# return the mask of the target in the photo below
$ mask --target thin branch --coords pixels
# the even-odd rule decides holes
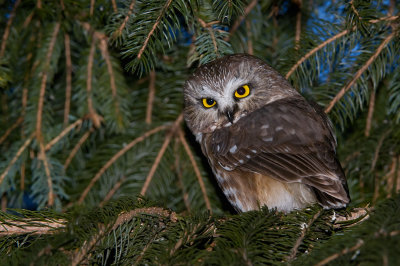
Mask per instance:
[[[0,177],[0,186],[1,184],[11,168],[15,163],[21,155],[23,152],[31,142],[33,139],[35,135],[34,134],[36,133],[32,133],[29,138],[27,138],[23,145],[20,147],[16,154],[10,162]]]
[[[137,56],[138,59],[140,59],[143,53],[146,48],[151,37],[158,26],[160,22],[162,17],[167,9],[168,9],[170,4],[171,4],[172,0],[168,0],[162,9],[156,21],[151,30],[146,37],[146,38]]]
[[[83,123],[83,119],[80,119],[74,122],[74,123],[70,125],[66,128],[57,136],[50,141],[45,147],[45,151],[47,151],[61,139],[72,130],[77,127],[78,127]]]
[[[341,32],[328,39],[313,49],[307,53],[301,58],[297,61],[285,76],[286,79],[288,79],[301,64],[318,51],[330,43],[336,40],[349,33],[349,30],[345,30]]]
[[[198,18],[198,20],[200,23],[202,27],[207,29],[211,37],[216,55],[219,56],[218,48],[215,36],[213,30],[211,26],[212,26],[214,22],[208,23],[204,23],[206,22],[201,19],[202,18]]]
[[[361,76],[375,60],[379,55],[383,49],[392,39],[395,35],[396,31],[394,31],[389,35],[384,39],[384,40],[379,46],[375,52],[368,60],[356,73],[350,82],[339,91],[339,92],[332,100],[328,105],[325,110],[325,113],[329,113],[332,109],[333,107],[344,95],[356,82]]]
[[[112,225],[108,226],[100,225],[99,230],[90,240],[85,242],[81,248],[76,252],[74,257],[72,260],[71,265],[75,266],[79,264],[87,255],[90,251],[105,234],[116,229],[119,226],[130,221],[134,218],[140,215],[152,215],[152,216],[156,215],[160,216],[167,217],[173,222],[177,221],[176,213],[156,207],[151,207],[147,208],[139,208],[126,213],[121,214]]]
[[[321,266],[325,265],[341,256],[351,252],[353,252],[360,248],[364,243],[364,241],[360,239],[357,242],[357,244],[350,248],[346,248],[339,252],[332,255],[328,257],[316,264],[316,266]]]
[[[21,1],[22,0],[17,0],[14,5],[9,17],[5,30],[3,34],[1,47],[0,50],[0,58],[3,58],[7,42],[11,26],[16,13],[16,10],[19,5]]]
[[[392,156],[392,161],[389,172],[385,174],[384,179],[385,180],[387,180],[387,198],[390,198],[392,194],[394,186],[395,186],[396,182],[396,171],[398,158],[396,156]]]
[[[231,28],[229,32],[229,35],[224,40],[228,42],[233,34],[234,34],[242,22],[248,15],[251,11],[256,5],[258,1],[259,0],[254,0],[249,3],[249,4],[245,9],[243,13],[235,22]]]
[[[117,89],[115,81],[115,75],[114,75],[111,61],[107,46],[107,41],[105,38],[101,38],[99,47],[103,58],[105,59],[107,67],[107,70],[109,74],[110,78],[110,85],[114,101],[116,116],[118,118],[120,113],[118,100],[116,97],[117,97]]]
[[[41,83],[40,92],[38,103],[38,107],[36,125],[36,138],[41,139],[42,135],[41,129],[42,121],[42,116],[44,100],[48,71],[48,67],[50,66],[50,62],[53,51],[56,41],[57,37],[60,27],[60,22],[57,22],[54,28],[49,46],[46,56],[45,63],[44,71],[43,71]]]
[[[194,170],[200,186],[207,209],[210,211],[211,214],[212,210],[211,205],[208,197],[207,194],[206,188],[198,166],[193,154],[185,138],[184,133],[182,129],[179,129],[179,137],[184,147],[186,152],[188,155]]]
[[[246,25],[247,35],[248,39],[247,42],[248,50],[248,54],[253,55],[254,53],[253,45],[252,40],[252,33],[250,25],[250,22],[247,20],[245,21]]]
[[[300,236],[297,240],[294,246],[291,251],[291,253],[288,258],[287,261],[291,261],[295,258],[298,251],[298,249],[302,243],[304,238],[305,237],[307,232],[315,221],[320,215],[322,211],[323,210],[321,210],[317,212],[308,223],[309,224],[303,226]]]
[[[101,207],[104,206],[105,203],[110,200],[113,196],[118,190],[121,186],[124,181],[126,180],[126,176],[122,176],[122,178],[117,182],[115,184],[112,188],[107,194],[104,198],[102,202],[98,205]]]
[[[86,89],[87,93],[87,101],[89,112],[90,119],[92,120],[93,124],[96,128],[100,128],[102,119],[100,115],[98,115],[93,106],[92,95],[92,77],[93,65],[95,50],[95,46],[96,38],[93,36],[90,48],[87,71]]]
[[[100,178],[107,169],[118,159],[138,143],[144,140],[150,136],[158,132],[167,128],[167,126],[163,125],[148,131],[125,146],[112,157],[96,174],[91,180],[89,184],[84,191],[81,196],[78,202],[80,204],[82,203],[93,186]]]
[[[355,7],[353,1],[354,0],[351,0],[349,3],[351,6],[352,11],[355,13],[358,18],[358,19],[362,20],[362,19],[359,14],[359,13]]]
[[[51,221],[35,221],[31,220],[23,221],[8,220],[2,221],[0,228],[0,236],[14,235],[33,234],[35,235],[50,234],[57,232],[56,229],[65,228],[67,220],[62,219],[56,220],[52,219]]]
[[[391,131],[390,129],[383,133],[379,140],[377,144],[376,149],[374,153],[374,156],[371,165],[371,171],[373,171],[374,170],[379,157],[380,150],[383,144],[384,140]]]
[[[70,153],[64,164],[64,170],[66,170],[74,157],[78,151],[79,149],[87,139],[94,130],[93,126],[92,128],[85,133],[74,147]]]
[[[121,35],[123,30],[125,27],[128,21],[130,16],[132,15],[134,7],[136,1],[134,0],[131,1],[128,12],[123,22],[117,31],[113,33],[113,37],[116,38],[116,37]]]
[[[118,11],[116,1],[115,0],[111,0],[113,8],[113,11],[116,12]]]
[[[64,121],[63,123],[64,127],[67,127],[69,121],[70,105],[71,100],[72,80],[72,65],[71,54],[70,43],[70,39],[69,35],[65,33],[64,35],[65,43],[65,48],[66,68],[66,88],[64,114]]]
[[[55,194],[54,195],[52,180],[50,168],[46,155],[45,148],[43,142],[40,141],[39,145],[40,147],[40,157],[39,155],[40,160],[42,160],[44,166],[47,179],[47,184],[49,189],[48,194],[48,206],[53,206]]]
[[[295,1],[298,6],[298,10],[296,16],[296,24],[295,41],[295,48],[297,51],[300,47],[300,42],[301,30],[301,26],[302,8],[302,0],[298,0],[296,1]]]
[[[175,170],[177,174],[178,180],[178,185],[181,190],[183,195],[182,195],[185,205],[186,209],[190,212],[191,208],[190,206],[189,197],[184,185],[182,173],[179,162],[180,162],[180,154],[178,150],[179,146],[180,146],[180,142],[179,138],[176,138],[174,145],[175,160],[174,163]]]
[[[8,193],[4,192],[1,198],[1,211],[6,212],[8,203],[7,194]]]
[[[153,164],[146,178],[142,188],[140,194],[144,196],[146,193],[152,179],[161,160],[173,135],[181,122],[183,118],[183,114],[179,115],[179,116],[171,127],[170,131],[166,136],[161,148],[155,159]]]
[[[3,136],[0,137],[0,144],[3,143],[3,142],[13,130],[19,126],[24,120],[23,117],[19,117],[15,123],[10,127],[9,127],[3,135]]]
[[[146,118],[145,120],[147,124],[151,124],[152,120],[152,113],[153,105],[155,94],[155,86],[156,74],[154,70],[153,69],[150,73],[149,88],[148,98],[147,105],[146,114]]]
[[[95,0],[91,0],[90,5],[90,16],[93,16],[95,3]]]
[[[371,95],[370,97],[369,108],[366,122],[365,135],[367,137],[369,137],[371,128],[372,121],[374,109],[375,103],[375,99],[376,93],[374,89],[372,89]]]

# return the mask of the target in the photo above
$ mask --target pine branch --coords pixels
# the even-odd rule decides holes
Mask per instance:
[[[118,29],[118,30],[113,33],[113,38],[118,38],[116,37],[121,36],[122,32],[125,28],[128,21],[131,15],[132,15],[136,0],[132,0],[129,6],[128,12],[124,19],[123,23],[121,25]]]
[[[24,120],[23,117],[19,117],[15,123],[10,127],[6,130],[6,131],[0,138],[0,144],[3,143],[4,140],[11,134],[13,130],[19,126]]]
[[[334,97],[325,109],[325,113],[329,113],[332,109],[333,107],[344,95],[356,82],[361,76],[375,60],[379,55],[385,46],[392,40],[396,33],[394,30],[390,35],[388,35],[378,47],[374,54],[370,57],[367,61],[356,73],[350,82],[340,90],[338,94]]]
[[[98,205],[101,207],[103,207],[105,203],[111,199],[121,186],[124,181],[126,180],[126,176],[122,176],[122,178],[116,182],[114,186],[112,188],[107,194],[104,198],[103,201]]]
[[[140,193],[140,195],[145,195],[152,179],[163,156],[170,141],[172,137],[178,129],[183,118],[183,114],[181,114],[176,120],[172,126],[171,125],[170,131],[166,136],[158,154],[157,155],[151,168],[146,178]]]
[[[303,241],[306,235],[306,234],[312,225],[318,218],[321,214],[322,210],[321,210],[317,212],[308,223],[309,224],[305,224],[301,225],[303,226],[300,236],[296,241],[294,246],[292,249],[290,254],[287,259],[288,262],[292,261],[295,258],[299,248]]]
[[[83,121],[82,117],[81,119],[79,119],[72,124],[71,124],[66,128],[57,136],[50,141],[45,147],[45,151],[46,151],[50,150],[52,146],[53,146],[59,141],[67,134],[72,130],[77,127],[79,127],[82,125]]]
[[[26,148],[27,148],[35,136],[35,133],[32,133],[29,138],[27,138],[23,145],[20,147],[16,154],[12,159],[0,177],[0,186],[7,175],[12,166],[13,166],[18,159]]]
[[[116,220],[113,224],[107,226],[103,225],[99,225],[99,230],[90,240],[85,242],[81,248],[77,251],[76,251],[71,263],[71,265],[78,265],[87,255],[104,235],[116,229],[123,224],[128,222],[140,215],[148,215],[164,217],[169,218],[172,223],[177,222],[177,218],[176,213],[161,208],[155,207],[151,207],[147,208],[138,208],[130,211],[130,212],[119,215]]]
[[[65,44],[65,48],[66,68],[66,89],[65,98],[64,117],[64,121],[63,123],[64,127],[67,127],[69,121],[70,105],[71,100],[72,80],[72,64],[71,55],[70,42],[70,38],[69,34],[65,33],[64,36]]]
[[[95,0],[91,0],[90,3],[90,16],[92,17],[94,12]]]
[[[372,121],[375,104],[375,97],[376,93],[374,89],[372,89],[370,99],[368,113],[366,123],[365,133],[364,133],[366,137],[369,137],[371,128]]]
[[[296,23],[295,40],[295,48],[297,51],[300,47],[300,44],[301,28],[302,7],[302,0],[297,0],[295,1],[298,7],[298,10],[296,16]]]
[[[156,73],[153,69],[150,73],[149,88],[148,98],[146,108],[146,118],[145,120],[147,124],[151,124],[152,118],[152,113],[154,101],[155,93],[155,87]]]
[[[47,179],[47,183],[49,191],[48,192],[48,205],[49,207],[53,206],[54,202],[55,194],[53,190],[53,186],[50,168],[49,165],[46,155],[45,148],[43,144],[43,142],[39,142],[40,152],[39,158],[43,163]]]
[[[203,197],[206,204],[207,209],[212,213],[212,210],[210,202],[208,197],[207,194],[206,188],[202,177],[198,166],[196,162],[193,154],[185,138],[184,133],[182,129],[179,129],[178,134],[179,132],[179,138],[183,145],[187,154],[188,155],[194,170],[202,192],[203,193]]]
[[[58,219],[60,220],[53,219],[46,221],[37,221],[30,219],[25,220],[27,221],[3,220],[0,229],[0,236],[23,235],[28,234],[32,235],[36,235],[51,234],[58,233],[58,229],[65,228],[67,221],[63,219]]]
[[[42,116],[46,86],[47,79],[48,73],[48,69],[50,65],[50,62],[51,58],[58,34],[60,27],[60,22],[57,22],[54,28],[50,43],[47,54],[46,55],[44,72],[42,73],[42,77],[40,89],[40,93],[38,103],[38,107],[36,125],[36,137],[39,141],[40,143],[42,140],[42,133],[41,129],[42,123]]]
[[[148,34],[142,46],[139,51],[137,58],[140,59],[143,53],[146,48],[151,37],[154,33],[160,22],[162,17],[171,4],[172,0],[167,0],[167,1],[164,6],[161,10],[160,14],[157,19],[152,28]]]
[[[243,21],[248,15],[251,11],[257,4],[258,0],[252,0],[249,4],[245,9],[243,13],[235,22],[232,26],[230,30],[229,29],[229,34],[224,40],[228,42],[233,34],[235,33],[240,25]]]
[[[80,139],[78,142],[71,151],[66,160],[64,164],[64,169],[66,170],[74,157],[78,151],[79,149],[88,138],[90,135],[94,130],[94,129],[92,126]]]
[[[89,184],[85,189],[81,195],[80,199],[78,201],[79,204],[82,204],[87,195],[93,186],[100,178],[109,167],[119,158],[138,143],[141,142],[150,136],[160,131],[164,130],[168,127],[164,125],[155,128],[146,132],[142,135],[140,137],[136,138],[113,156],[96,174],[91,180]]]
[[[93,106],[92,95],[92,75],[94,56],[95,50],[95,46],[96,38],[92,38],[89,55],[88,62],[87,71],[86,92],[87,90],[87,101],[89,112],[89,116],[93,123],[93,124],[96,128],[100,128],[103,118],[99,115],[97,113]]]
[[[16,0],[14,4],[13,8],[8,19],[7,24],[5,30],[3,34],[1,46],[0,51],[0,58],[3,58],[7,43],[8,38],[10,31],[11,26],[16,13],[16,10],[21,2],[21,0]]]
[[[349,248],[346,248],[341,251],[330,256],[316,264],[316,266],[321,266],[325,265],[341,256],[351,252],[353,252],[357,250],[364,245],[364,241],[361,239],[359,239],[357,243],[353,246]]]

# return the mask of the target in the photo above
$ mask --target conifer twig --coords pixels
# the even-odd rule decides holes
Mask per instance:
[[[173,124],[170,129],[170,131],[166,136],[162,145],[146,178],[140,193],[140,195],[145,195],[152,179],[161,160],[164,154],[173,135],[176,131],[180,124],[183,118],[183,114],[180,114]]]
[[[132,0],[129,6],[128,12],[123,22],[120,26],[118,30],[112,34],[115,39],[116,37],[121,35],[123,30],[125,27],[128,21],[130,16],[132,15],[134,7],[136,0]]]
[[[16,10],[21,2],[21,0],[16,0],[18,1],[15,1],[13,8],[8,19],[6,27],[3,34],[1,46],[0,51],[0,58],[3,58],[7,42],[11,26],[16,13]]]
[[[52,234],[56,232],[55,229],[61,228],[65,227],[67,221],[63,219],[59,219],[57,220],[53,219],[46,221],[37,221],[31,220],[21,221],[9,220],[2,221],[0,228],[0,236],[12,235],[31,234],[39,235],[44,234]]]
[[[149,85],[149,89],[147,105],[146,112],[146,118],[145,120],[147,124],[151,124],[152,120],[152,113],[153,105],[155,94],[155,89],[156,72],[153,70],[151,70],[149,76],[150,76]]]
[[[179,166],[180,158],[180,154],[178,150],[178,149],[180,145],[180,141],[177,137],[174,146],[175,160],[174,164],[175,170],[177,174],[178,180],[178,184],[181,190],[183,195],[182,195],[185,205],[186,209],[190,212],[190,205],[188,193],[187,193],[184,185],[182,173],[180,170],[180,164]]]
[[[365,135],[367,137],[369,137],[371,128],[372,121],[374,109],[375,103],[375,94],[376,94],[374,89],[372,89],[370,99],[368,113],[366,122]]]
[[[352,247],[343,249],[343,250],[328,257],[321,261],[316,264],[316,266],[321,266],[325,265],[341,256],[351,252],[353,252],[360,248],[364,243],[365,242],[361,239],[359,239],[356,244]]]
[[[364,65],[358,70],[354,76],[339,92],[331,101],[328,105],[325,110],[325,113],[329,113],[332,109],[333,107],[344,95],[356,82],[361,76],[375,60],[379,55],[383,49],[392,39],[395,35],[395,31],[394,31],[389,35],[388,35],[378,47],[374,54],[370,57]]]
[[[115,0],[111,0],[113,8],[113,11],[116,12],[118,11],[116,1]]]
[[[50,141],[45,147],[45,151],[47,151],[61,139],[72,130],[77,127],[79,127],[83,122],[83,118],[79,119],[73,123],[71,124],[66,128],[57,136]]]
[[[298,10],[296,16],[296,24],[295,41],[295,49],[298,50],[299,50],[300,46],[301,26],[302,10],[301,11],[302,5],[302,0],[297,0],[295,1],[298,7]]]
[[[318,218],[322,212],[322,210],[319,210],[312,218],[308,223],[309,224],[304,224],[300,236],[297,240],[294,246],[291,251],[290,255],[288,257],[287,261],[289,262],[295,259],[298,249],[302,243],[305,236],[307,232],[312,225]]]
[[[0,144],[5,140],[12,131],[20,125],[23,121],[24,120],[22,116],[17,119],[17,120],[12,126],[8,128],[4,134],[0,137]]]
[[[88,138],[90,135],[94,130],[94,129],[92,126],[80,139],[76,145],[74,147],[67,158],[64,164],[64,170],[66,170],[74,157],[78,151],[79,149]]]
[[[66,67],[66,91],[65,95],[64,116],[64,121],[63,123],[64,127],[67,127],[69,119],[70,105],[71,100],[72,80],[72,62],[71,58],[70,39],[69,34],[65,33],[64,36],[65,49]]]
[[[11,168],[15,163],[18,159],[22,153],[32,141],[35,135],[35,133],[32,133],[26,140],[22,146],[19,149],[16,154],[10,162],[4,171],[0,176],[0,186],[8,173]]]
[[[212,27],[211,27],[214,23],[215,22],[206,23],[200,18],[198,18],[198,20],[203,28],[206,28],[208,30],[211,37],[214,48],[214,50],[217,56],[219,56],[218,48],[216,40]]]
[[[349,33],[349,30],[345,30],[341,32],[328,39],[320,44],[316,47],[311,50],[307,53],[295,63],[289,71],[285,76],[286,79],[288,79],[301,64],[318,51],[330,43],[340,38]]]
[[[91,0],[90,3],[90,16],[93,16],[94,10],[95,0]]]
[[[202,177],[198,166],[193,154],[186,140],[183,132],[180,128],[178,132],[179,134],[179,138],[183,145],[187,154],[188,155],[192,165],[197,178],[201,189],[206,206],[208,210],[212,213],[212,210],[210,202],[208,197],[207,194],[206,188]]]
[[[121,225],[130,221],[134,218],[141,214],[150,215],[157,215],[163,217],[168,217],[172,222],[176,222],[177,218],[176,213],[157,207],[151,207],[147,208],[140,208],[132,210],[129,212],[119,215],[115,222],[111,225],[107,226],[99,225],[99,230],[89,241],[85,241],[83,245],[75,254],[72,260],[71,265],[78,265],[87,255],[102,237],[109,232],[115,230]]]
[[[82,203],[93,186],[99,179],[106,170],[119,158],[138,143],[144,140],[150,136],[158,132],[167,128],[167,126],[163,125],[155,128],[146,132],[142,135],[140,137],[136,138],[131,142],[127,145],[125,146],[112,157],[96,174],[91,180],[89,184],[84,191],[81,196],[78,202],[80,204]]]
[[[126,180],[126,176],[121,176],[123,177],[114,184],[114,185],[104,198],[102,202],[98,205],[101,207],[108,201],[109,201],[118,190],[121,186],[124,181]]]
[[[248,50],[248,54],[253,55],[254,53],[253,45],[252,40],[252,34],[250,24],[251,23],[247,20],[245,21],[246,25],[247,35],[248,39],[247,42]]]
[[[40,93],[38,103],[38,107],[36,125],[36,138],[41,139],[42,135],[41,129],[42,123],[42,116],[44,101],[46,86],[48,71],[48,67],[50,66],[50,62],[51,58],[58,34],[60,27],[60,22],[57,22],[54,28],[49,46],[46,56],[45,60],[45,65],[44,70],[42,74],[42,77],[40,89]]]
[[[234,23],[229,31],[229,35],[225,38],[225,41],[229,41],[231,37],[236,31],[242,22],[248,15],[251,11],[256,5],[258,1],[259,0],[252,0],[249,4],[245,9],[243,13]]]
[[[110,78],[110,85],[112,92],[112,96],[114,100],[114,102],[116,115],[119,119],[120,110],[119,109],[119,105],[117,97],[117,89],[115,81],[115,77],[110,57],[107,46],[107,42],[105,38],[101,38],[99,47],[103,58],[105,59],[107,67],[107,71],[108,71]]]
[[[49,191],[48,192],[48,206],[53,206],[55,194],[54,195],[52,180],[50,168],[47,158],[44,145],[42,141],[39,141],[40,150],[40,154],[39,159],[42,160],[46,175],[47,179],[47,183]]]
[[[143,53],[146,48],[151,37],[158,26],[160,22],[162,17],[171,4],[172,0],[167,0],[161,11],[152,28],[146,37],[146,38],[137,56],[138,59],[140,59]]]
[[[98,129],[101,125],[102,117],[99,115],[97,113],[93,106],[92,95],[92,77],[93,65],[95,50],[95,46],[96,38],[93,36],[90,48],[88,61],[87,72],[86,88],[87,94],[87,101],[89,112],[89,116],[92,121],[94,126]]]

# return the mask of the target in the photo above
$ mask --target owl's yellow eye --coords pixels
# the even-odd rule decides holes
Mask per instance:
[[[210,98],[204,98],[203,97],[202,102],[204,106],[204,107],[209,108],[214,107],[212,106],[216,105],[216,101]]]
[[[248,85],[244,85],[240,87],[235,91],[234,96],[237,98],[242,98],[247,97],[250,93],[250,89]]]

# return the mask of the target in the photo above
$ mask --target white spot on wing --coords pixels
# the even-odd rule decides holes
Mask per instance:
[[[273,137],[269,137],[267,138],[262,138],[262,140],[266,142],[270,142],[273,141]]]
[[[257,151],[253,149],[252,148],[251,152],[256,153],[257,153]]]
[[[229,151],[231,153],[235,153],[237,150],[237,146],[235,145],[231,147]]]
[[[231,171],[234,169],[227,166],[222,165],[220,162],[218,162],[221,167],[227,171]]]
[[[239,163],[243,164],[245,162],[241,159],[240,158]]]
[[[269,124],[265,124],[260,128],[263,129],[268,129],[269,128]]]
[[[283,127],[282,126],[278,126],[274,129],[277,131],[283,130]]]
[[[250,159],[252,157],[250,155],[246,155],[246,158]]]

